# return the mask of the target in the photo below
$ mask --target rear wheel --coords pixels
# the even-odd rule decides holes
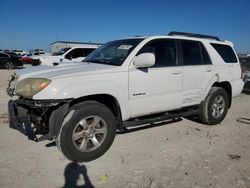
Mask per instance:
[[[11,62],[9,62],[5,64],[5,68],[9,70],[11,70],[15,68],[15,65]]]
[[[112,112],[104,105],[100,103],[92,101],[94,102],[85,102],[80,105],[80,108],[77,108],[74,113],[70,119],[61,129],[60,134],[57,139],[57,143],[61,151],[68,159],[79,162],[85,162],[93,160],[103,155],[109,148],[113,142],[115,136],[116,130],[116,123],[115,118]]]
[[[210,125],[214,125],[219,123],[222,122],[226,115],[229,107],[229,98],[228,94],[223,88],[217,87],[212,87],[209,93],[203,102],[202,101],[199,118],[203,123]]]

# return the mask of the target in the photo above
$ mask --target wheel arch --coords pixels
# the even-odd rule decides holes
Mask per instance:
[[[70,104],[70,108],[71,107],[74,105],[80,104],[81,102],[90,101],[95,101],[103,104],[109,108],[116,118],[118,123],[117,126],[118,129],[122,129],[122,114],[120,105],[117,99],[113,96],[109,94],[92,94],[94,95],[90,95],[82,97],[77,98],[72,100]]]
[[[232,87],[230,83],[231,82],[224,81],[222,82],[215,82],[212,86],[212,87],[216,86],[217,87],[223,88],[228,94],[229,98],[229,109],[231,107],[232,99]]]
[[[73,114],[71,113],[71,109],[74,105],[77,108],[81,108],[81,103],[89,101],[95,101],[100,103],[108,107],[114,115],[116,119],[117,123],[117,129],[122,130],[123,130],[122,117],[122,115],[120,105],[118,101],[114,96],[106,94],[98,94],[96,95],[91,95],[77,98],[70,101],[70,102],[60,106],[54,110],[49,118],[49,130],[50,128],[49,134],[51,138],[57,137],[64,123],[65,119],[70,119]],[[64,117],[62,120],[62,116]]]

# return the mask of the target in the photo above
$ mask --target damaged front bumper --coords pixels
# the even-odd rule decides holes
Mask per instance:
[[[65,117],[69,111],[69,106],[71,99],[47,100],[38,100],[20,99],[15,100],[10,100],[8,104],[9,116],[9,125],[10,127],[19,131],[23,134],[28,136],[30,140],[38,141],[49,140],[57,137],[59,133],[62,124]],[[38,138],[39,134],[41,136]]]

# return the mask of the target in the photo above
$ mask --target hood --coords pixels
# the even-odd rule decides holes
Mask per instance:
[[[25,69],[16,70],[15,74],[18,76],[19,81],[29,77],[30,78],[53,78],[63,76],[63,77],[72,76],[82,75],[97,74],[108,72],[118,71],[122,68],[119,66],[114,66],[101,64],[91,63],[86,63],[78,64],[79,63],[68,66],[53,66],[55,67],[47,66],[43,66],[29,67]]]
[[[84,63],[83,61],[75,61],[69,62],[63,61],[61,62],[57,65],[55,66],[69,66],[80,65]],[[84,58],[83,57],[83,59],[84,59]]]

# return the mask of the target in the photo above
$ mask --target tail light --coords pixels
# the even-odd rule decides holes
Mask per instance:
[[[240,65],[241,69],[241,79],[243,79],[245,74],[246,69],[245,65],[241,63]]]

